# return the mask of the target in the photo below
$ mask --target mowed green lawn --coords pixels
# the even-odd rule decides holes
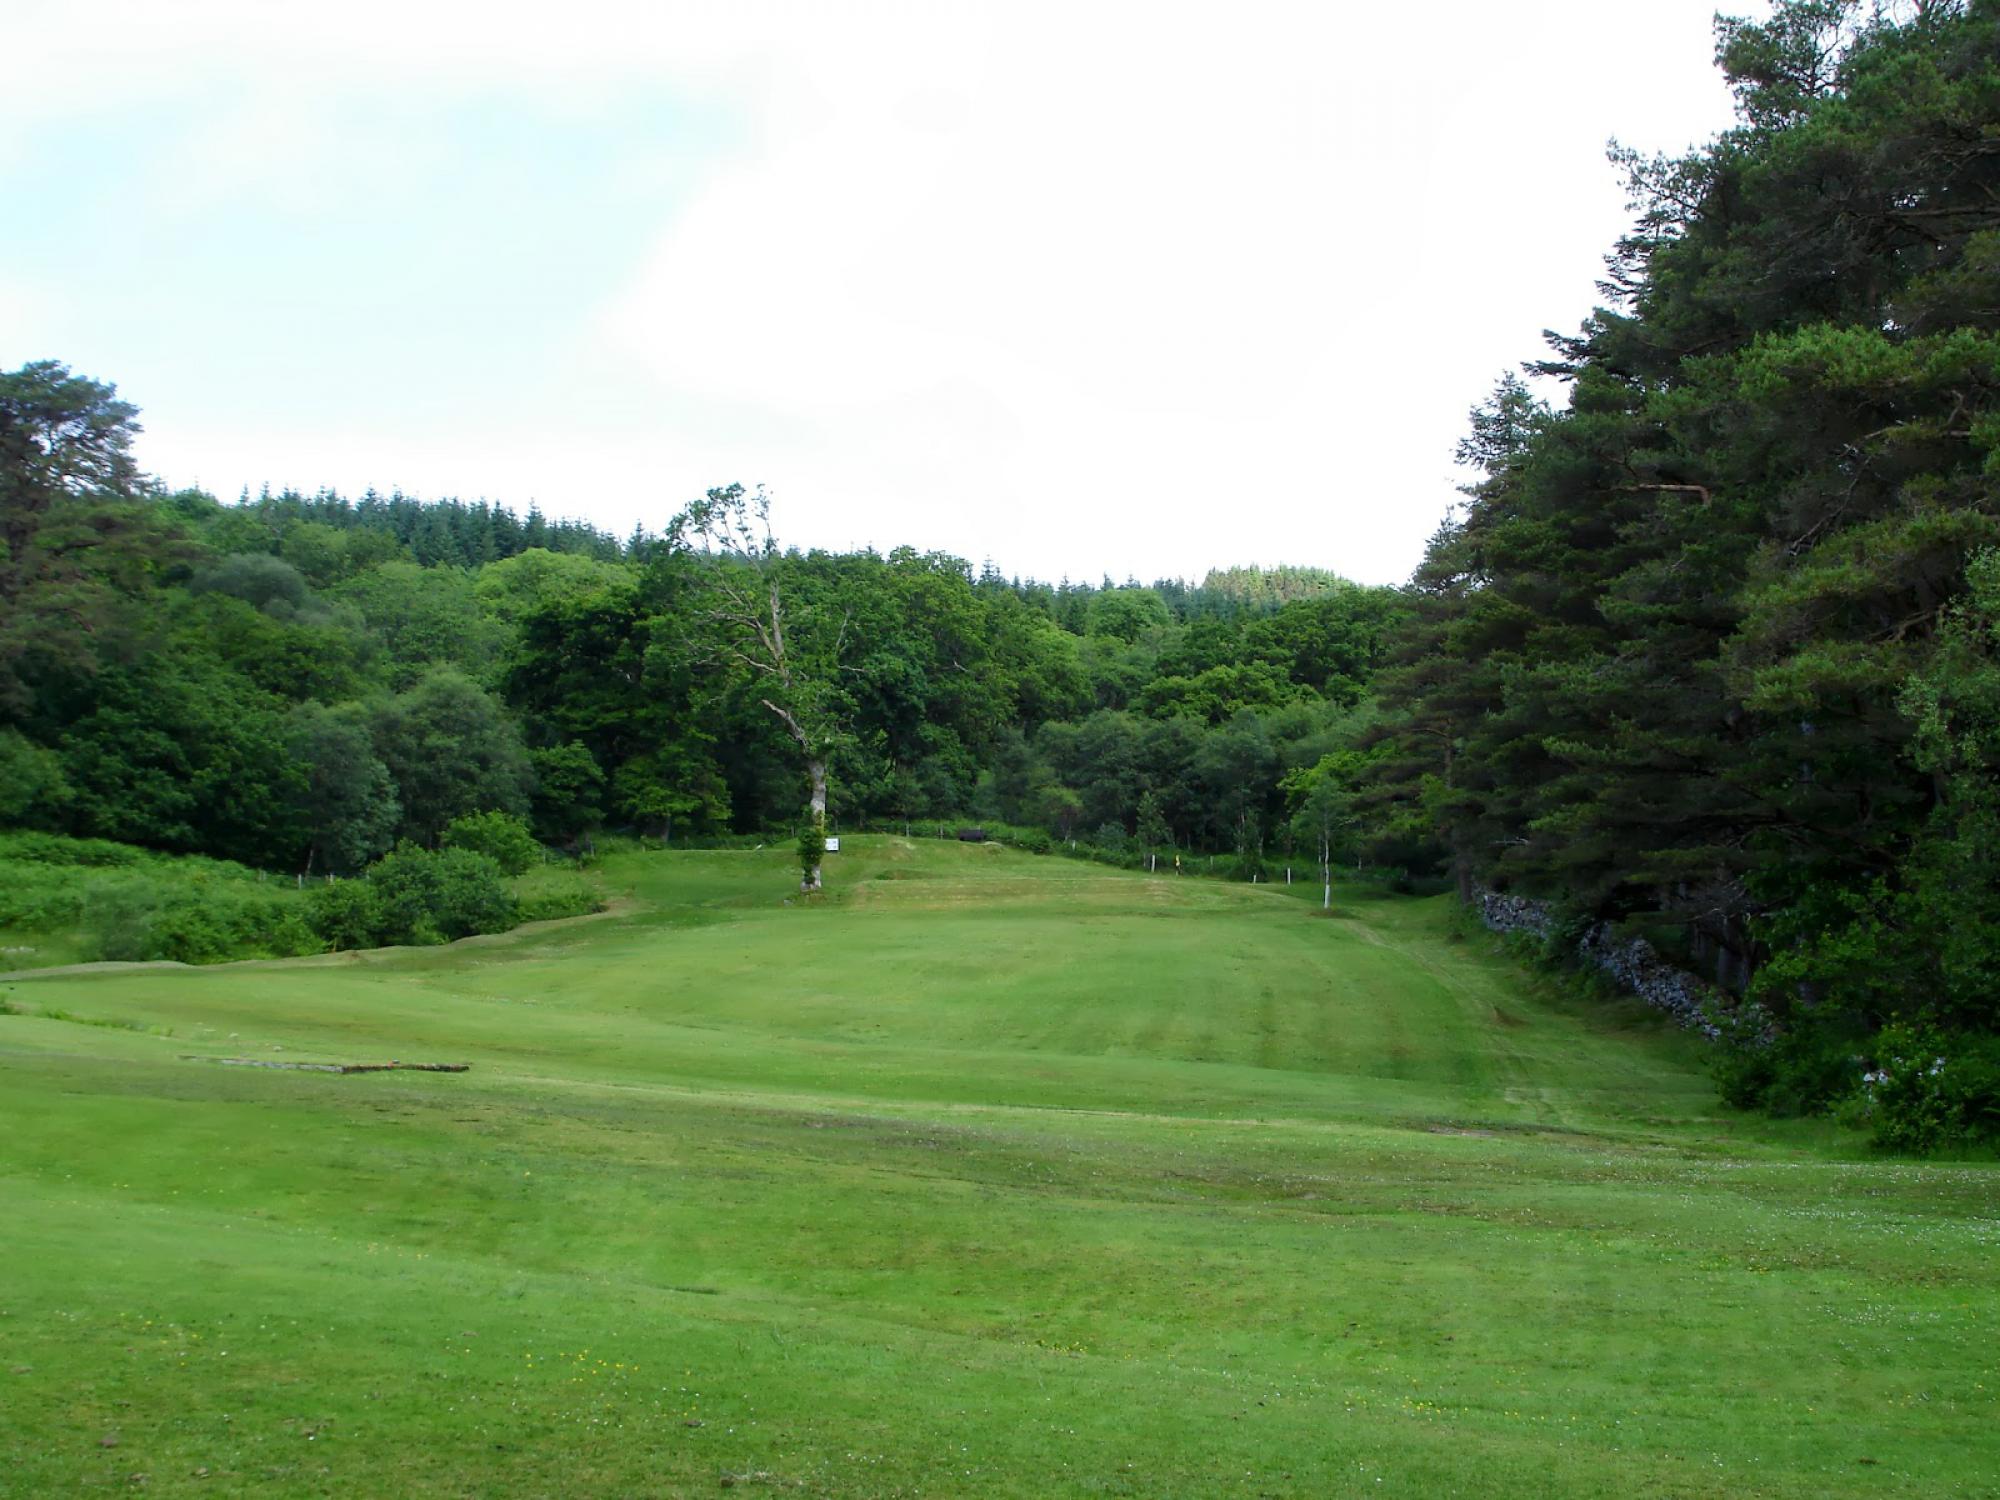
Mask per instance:
[[[613,914],[443,949],[266,964],[49,975],[0,984],[0,1020],[0,1494],[496,1495],[1788,1496],[2000,1494],[2000,1169],[1875,1160],[1846,1136],[1735,1117],[1715,1103],[1696,1044],[1631,1011],[1543,996],[1479,942],[1455,939],[1443,904],[1353,896],[1329,919],[1302,892],[1135,875],[982,847],[851,838],[822,905],[791,905],[785,852],[627,855],[607,864]],[[335,1075],[219,1066],[185,1057],[470,1062],[468,1074]]]

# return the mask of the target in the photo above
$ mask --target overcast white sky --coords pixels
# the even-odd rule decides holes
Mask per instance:
[[[1046,578],[1191,575],[1234,562],[1316,564],[1368,581],[1400,581],[1455,494],[1451,452],[1469,409],[1509,367],[1588,314],[1602,255],[1627,219],[1605,141],[1678,151],[1727,125],[1706,0],[1450,0],[1421,7],[1232,3],[489,4],[13,1],[0,69],[0,367],[51,357],[118,386],[144,410],[143,462],[165,479],[229,496],[263,484],[484,497],[629,531],[732,479],[773,489],[782,539],[808,545],[911,544]]]

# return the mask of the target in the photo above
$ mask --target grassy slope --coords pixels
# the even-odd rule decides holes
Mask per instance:
[[[1278,890],[1144,877],[987,849],[855,839],[833,867],[835,902],[787,908],[783,853],[629,856],[611,867],[630,914],[443,949],[201,970],[39,977],[0,988],[0,998],[80,1018],[0,1017],[0,1193],[7,1208],[0,1347],[0,1493],[67,1493],[147,1481],[152,1493],[640,1495],[765,1488],[836,1495],[1930,1495],[1998,1492],[2000,1172],[1859,1160],[1836,1137],[1722,1116],[1689,1043],[1630,1015],[1566,1007],[1450,935],[1436,903],[1368,901],[1329,921]],[[471,1060],[470,1074],[340,1076],[206,1066],[180,1054]]]

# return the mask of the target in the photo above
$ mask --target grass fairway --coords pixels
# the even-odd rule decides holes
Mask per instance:
[[[1731,1117],[1716,1105],[1693,1044],[1633,1014],[1550,999],[1450,931],[1440,903],[1360,899],[1330,920],[1278,889],[1145,877],[988,848],[855,838],[829,864],[833,900],[790,907],[785,853],[631,854],[607,865],[614,914],[442,949],[222,967],[45,975],[6,983],[0,1035],[0,1493],[402,1496],[895,1495],[1392,1496],[2000,1495],[2000,1170],[1871,1160],[1844,1136]],[[183,1056],[470,1062],[470,1073],[341,1075],[220,1067]]]

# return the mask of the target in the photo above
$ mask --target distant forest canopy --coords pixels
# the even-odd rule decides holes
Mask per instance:
[[[294,532],[291,546],[296,553],[311,545],[295,524],[304,520],[342,531],[362,531],[391,536],[410,560],[426,566],[476,567],[536,549],[581,554],[607,560],[643,562],[662,537],[640,526],[622,541],[582,520],[549,520],[532,503],[525,519],[503,506],[446,498],[427,502],[395,491],[385,498],[371,489],[353,502],[328,488],[307,496],[291,489],[273,493],[267,485],[254,499],[245,489],[234,508],[272,527]],[[1242,565],[1211,569],[1199,585],[1179,579],[1160,579],[1151,584],[1177,619],[1231,614],[1305,600],[1354,586],[1341,575],[1318,567]],[[1017,574],[1009,583],[1025,597],[1056,599],[1054,612],[1073,633],[1083,633],[1083,616],[1094,593],[1143,587],[1135,578],[1116,585],[1107,575],[1100,585],[1022,581]],[[989,585],[1002,576],[989,559],[979,572],[979,582]]]
[[[1317,569],[1217,569],[1198,584],[1040,584],[937,554],[701,550],[672,524],[619,541],[586,526],[454,501],[154,492],[129,460],[134,413],[108,389],[45,363],[0,378],[0,822],[226,856],[272,868],[357,869],[400,838],[428,844],[465,812],[520,812],[557,845],[609,826],[679,837],[795,827],[805,795],[798,744],[776,709],[809,704],[825,740],[835,825],[989,818],[1108,852],[1182,847],[1253,875],[1269,861],[1360,863],[1415,886],[1487,887],[1548,901],[1562,941],[1603,922],[1641,933],[1732,995],[1729,1097],[1782,1110],[1837,1106],[1902,1058],[1942,1131],[2000,1133],[2000,306],[2000,0],[1876,7],[1843,0],[1781,0],[1766,23],[1718,22],[1718,59],[1738,98],[1737,126],[1684,158],[1619,154],[1639,217],[1609,257],[1602,309],[1527,370],[1568,387],[1560,407],[1511,374],[1474,413],[1459,456],[1476,475],[1405,589],[1364,588]],[[780,598],[804,676],[781,693],[754,650],[753,616],[716,600]]]

